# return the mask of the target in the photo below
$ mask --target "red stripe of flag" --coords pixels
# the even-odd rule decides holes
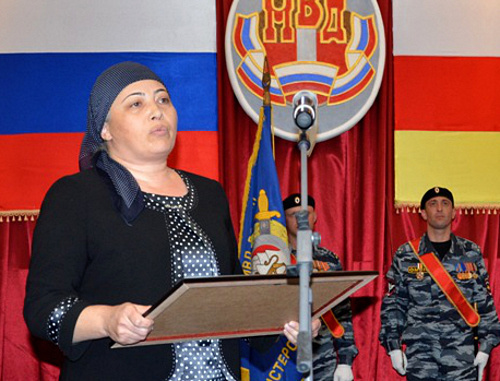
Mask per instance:
[[[303,81],[290,83],[291,84],[282,85],[283,92],[287,95],[294,95],[298,92],[304,89],[309,89],[307,90],[313,91],[317,94],[319,93],[324,95],[328,95],[331,90],[331,83],[327,84],[316,82],[304,80]]]
[[[447,57],[395,56],[395,106],[396,130],[483,131],[500,131],[500,109],[498,99],[498,85],[500,81],[500,58],[486,57]]]
[[[377,42],[378,38],[376,29],[374,23],[375,22],[373,18],[368,19],[368,44],[364,52],[365,55],[370,59],[376,47]]]
[[[236,27],[235,25],[233,36],[235,49],[236,49],[241,58],[245,57],[247,53],[247,51],[242,41],[242,36],[245,19],[239,16],[238,15],[236,22]]]
[[[331,96],[328,103],[333,104],[344,102],[354,97],[365,87],[369,84],[375,74],[375,73],[372,67],[369,72],[365,76],[362,81],[351,89],[345,92],[338,95]]]
[[[35,210],[39,209],[44,196],[51,185],[62,176],[78,172],[78,156],[83,133],[48,133],[46,134],[32,134],[6,135],[0,136],[0,182],[2,186],[0,201],[0,211],[17,210]],[[176,145],[168,160],[169,166],[192,172],[215,179],[219,179],[218,168],[218,137],[216,131],[180,131],[177,136]]]

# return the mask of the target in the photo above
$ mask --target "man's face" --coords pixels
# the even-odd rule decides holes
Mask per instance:
[[[287,209],[285,212],[286,224],[287,230],[289,235],[293,236],[297,236],[298,227],[297,220],[295,214],[301,210],[301,206],[298,206]],[[317,219],[316,213],[312,207],[308,206],[309,213],[308,217],[310,229],[313,230],[315,224]]]
[[[429,226],[435,229],[444,229],[450,227],[452,222],[455,217],[456,212],[453,206],[451,201],[447,198],[441,196],[437,196],[432,198],[426,202],[425,209],[420,212],[422,216]]]

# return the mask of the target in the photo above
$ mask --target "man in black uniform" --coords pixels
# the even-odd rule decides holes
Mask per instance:
[[[313,381],[353,381],[352,363],[358,351],[355,345],[352,323],[352,312],[348,298],[322,317],[322,325],[318,335],[313,341]],[[295,215],[301,208],[301,194],[292,194],[283,201],[289,245],[293,263],[296,258],[298,224]],[[342,267],[338,256],[326,248],[318,247],[313,250],[313,265],[314,271],[341,271]],[[308,195],[309,226],[312,231],[317,219],[317,215],[315,211],[315,200]]]

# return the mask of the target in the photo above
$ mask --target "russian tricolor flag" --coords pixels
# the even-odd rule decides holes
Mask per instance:
[[[78,152],[86,125],[86,112],[89,93],[95,79],[104,69],[117,62],[131,60],[145,64],[160,75],[167,85],[179,115],[178,134],[176,146],[168,161],[170,166],[185,169],[213,178],[218,178],[216,24],[215,1],[185,0],[181,2],[172,0],[151,0],[140,2],[109,0],[89,0],[80,2],[15,0],[0,5],[0,86],[2,93],[0,104],[0,213],[21,215],[39,208],[46,190],[58,177],[78,171]]]
[[[500,73],[500,2],[492,0],[393,0],[394,30],[395,116],[395,189],[396,205],[417,205],[422,194],[431,187],[439,185],[450,188],[454,193],[459,204],[464,207],[500,208],[500,106],[499,95]]]

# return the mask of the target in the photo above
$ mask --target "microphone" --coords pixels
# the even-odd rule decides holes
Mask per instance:
[[[301,91],[296,93],[293,99],[293,116],[295,124],[302,130],[307,130],[313,126],[315,122],[317,115],[317,99],[316,94],[309,91]]]

